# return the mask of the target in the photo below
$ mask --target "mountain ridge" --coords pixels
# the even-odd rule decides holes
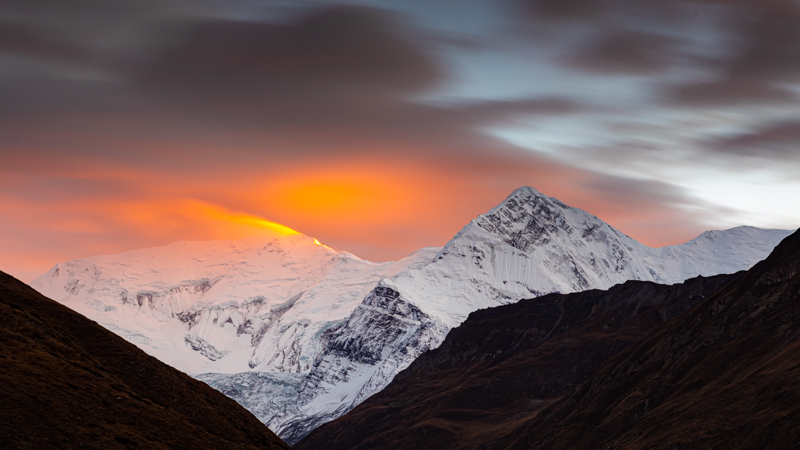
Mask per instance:
[[[591,288],[604,289],[633,278],[672,284],[697,275],[712,275],[746,269],[765,256],[788,231],[749,229],[718,232],[725,240],[696,239],[683,245],[652,249],[624,235],[596,217],[529,188],[519,188],[494,209],[470,222],[442,248],[424,248],[397,262],[373,263],[316,244],[315,239],[300,235],[179,246],[130,252],[116,259],[115,255],[61,263],[31,284],[39,290],[89,316],[162,359],[230,394],[292,444],[319,424],[334,419],[380,389],[424,351],[437,347],[450,329],[463,321],[472,311],[554,292],[566,293]],[[268,397],[301,399],[282,406],[270,400]],[[754,242],[739,249],[737,242]],[[376,358],[363,359],[364,350]],[[187,256],[187,248],[198,252]]]

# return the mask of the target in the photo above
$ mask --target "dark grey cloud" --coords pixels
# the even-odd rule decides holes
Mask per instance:
[[[554,20],[564,21],[565,20],[585,20],[594,18],[601,14],[606,8],[601,1],[595,0],[536,0],[524,2],[525,7],[530,15],[537,19]]]
[[[677,86],[670,86],[667,90],[667,94],[671,101],[679,105],[688,106],[728,107],[735,106],[746,106],[762,104],[775,104],[796,102],[798,98],[796,94],[785,87],[777,85],[767,78],[741,77],[733,77],[726,76],[713,81],[689,83]]]
[[[796,2],[787,2],[767,1],[762,3],[754,1],[740,11],[742,15],[739,19],[741,23],[739,30],[745,40],[744,50],[731,61],[727,69],[730,77],[767,78],[776,81],[796,82],[800,80],[800,5]]]
[[[688,205],[694,206],[698,204],[698,200],[694,198],[684,189],[678,186],[657,180],[646,180],[612,176],[606,176],[584,180],[580,184],[581,186],[599,194],[603,198],[611,199],[615,203],[649,208],[667,205],[675,206]]]
[[[167,2],[152,0],[131,1],[127,0],[71,0],[67,2],[56,0],[40,0],[36,2],[21,0],[5,0],[0,6],[0,27],[3,31],[4,39],[1,45],[5,50],[28,56],[46,56],[64,59],[78,59],[84,62],[89,59],[96,64],[109,57],[129,59],[140,56],[138,51],[157,44],[165,38],[153,29],[145,29],[148,25],[171,18],[203,15],[206,3],[181,1]],[[127,51],[123,53],[118,52],[122,47]]]
[[[800,7],[796,3],[771,1],[759,2],[742,2],[735,2],[728,16],[728,29],[739,43],[732,57],[712,62],[709,66],[720,74],[715,80],[687,84],[671,89],[671,98],[682,104],[691,105],[728,106],[738,104],[746,105],[756,103],[783,103],[797,100],[797,96],[785,88],[786,84],[800,84]]]
[[[576,53],[569,55],[565,59],[570,66],[583,70],[614,74],[651,74],[660,72],[670,66],[674,61],[679,41],[664,35],[632,30],[625,32],[617,30],[605,34],[601,34],[598,39]]]
[[[535,159],[528,153],[484,134],[482,128],[527,116],[575,114],[589,110],[586,106],[560,98],[522,99],[439,106],[410,101],[412,97],[448,81],[449,75],[434,56],[426,52],[399,18],[384,10],[347,6],[308,9],[281,21],[243,20],[212,10],[192,8],[190,3],[170,3],[176,8],[164,9],[163,3],[111,1],[125,5],[123,17],[112,16],[114,10],[91,12],[92,0],[81,0],[82,11],[117,26],[94,24],[92,33],[115,43],[99,49],[77,26],[87,19],[74,11],[62,14],[57,5],[37,16],[32,10],[15,16],[25,34],[15,46],[17,52],[54,64],[55,69],[44,71],[37,65],[26,75],[0,82],[0,140],[3,153],[24,148],[45,158],[61,154],[110,159],[138,165],[207,166],[206,161],[218,159],[223,148],[225,164],[264,163],[307,157],[355,157],[393,153],[398,147],[429,159],[479,158],[485,165],[488,158],[502,156],[515,162]],[[46,51],[32,44],[42,36],[90,55],[86,58],[65,58],[60,50]],[[122,39],[114,29],[128,27]],[[190,160],[186,158],[186,147],[192,148]]]
[[[785,159],[789,157],[795,159],[800,159],[800,122],[792,121],[773,125],[747,133],[739,134],[734,136],[716,140],[711,147],[714,151],[735,155],[766,158]]]
[[[550,34],[560,39],[574,35],[583,36],[583,46],[573,50],[562,59],[568,64],[593,71],[630,72],[648,72],[662,68],[667,63],[672,63],[680,49],[677,45],[683,41],[682,29],[691,13],[680,0],[529,0],[522,3],[525,16],[533,23],[535,34]]]
[[[673,69],[707,72],[702,76],[692,75],[678,84],[671,80],[662,93],[677,105],[723,107],[786,102],[797,100],[784,85],[800,83],[800,6],[797,2],[776,0],[566,0],[530,0],[523,4],[537,30],[543,27],[554,35],[564,38],[565,30],[586,35],[585,43],[576,50],[566,50],[562,60],[570,67],[593,73],[627,74],[659,76]],[[718,41],[714,46],[703,46],[710,39]]]
[[[177,93],[203,97],[237,95],[274,97],[304,95],[338,95],[349,96],[367,92],[372,95],[385,95],[389,93],[408,94],[429,87],[444,76],[432,59],[395,34],[400,31],[389,15],[365,8],[355,7],[339,7],[316,12],[293,23],[279,24],[222,20],[205,22],[190,26],[180,44],[162,52],[156,61],[143,68],[142,80],[149,85]]]
[[[28,57],[44,58],[68,61],[83,60],[88,58],[88,53],[78,46],[61,41],[55,36],[48,36],[26,27],[19,23],[9,22],[0,22],[0,50],[7,53]]]
[[[3,29],[0,47],[18,57],[0,60],[0,65],[28,64],[20,70],[24,76],[4,80],[0,93],[5,99],[3,110],[13,113],[15,108],[30,110],[41,90],[59,83],[59,89],[45,93],[51,104],[72,101],[71,90],[79,91],[81,98],[94,97],[81,90],[86,74],[94,74],[91,83],[118,90],[115,94],[103,92],[110,107],[132,107],[150,101],[160,103],[193,101],[224,103],[247,110],[246,104],[303,99],[323,102],[332,96],[358,101],[357,96],[407,95],[432,86],[444,76],[433,59],[401,38],[402,30],[389,14],[371,9],[355,7],[335,7],[317,11],[288,23],[275,23],[208,16],[195,11],[158,11],[159,5],[143,1],[133,26],[122,17],[111,18],[120,28],[131,27],[121,37],[105,26],[92,23],[87,30],[80,27],[85,18],[61,12],[59,7],[51,5],[55,11],[43,8],[42,16],[53,16],[46,20],[36,14],[3,14],[16,19]],[[136,2],[111,1],[123,16]],[[93,2],[84,0],[76,4],[77,9]],[[104,76],[108,80],[107,87],[96,81]],[[102,23],[105,15],[96,18]]]

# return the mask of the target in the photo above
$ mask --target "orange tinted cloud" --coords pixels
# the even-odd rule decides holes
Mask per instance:
[[[2,196],[0,200],[0,210],[6,219],[0,225],[0,265],[7,271],[28,281],[41,274],[58,261],[118,252],[143,247],[162,245],[181,240],[237,239],[254,235],[296,234],[292,229],[257,216],[235,211],[190,198],[120,200],[73,199],[62,202],[41,204]]]

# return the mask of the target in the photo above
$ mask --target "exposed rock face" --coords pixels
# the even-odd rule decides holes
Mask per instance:
[[[305,414],[298,414],[298,419],[287,421],[277,431],[289,441],[296,442],[318,426],[342,415],[388,384],[396,373],[405,368],[422,353],[439,345],[441,337],[449,330],[444,324],[434,321],[394,290],[384,286],[377,286],[343,325],[330,331],[322,338],[327,343],[325,352],[318,357],[298,396],[298,401]],[[326,402],[340,405],[337,409],[326,415],[313,414],[322,409]]]
[[[510,427],[534,416],[544,407],[559,399],[598,370],[602,363],[642,337],[650,330],[683,312],[733,279],[733,275],[720,275],[709,278],[695,278],[680,284],[668,286],[648,282],[630,281],[606,291],[595,290],[565,295],[553,294],[513,304],[473,312],[462,325],[453,329],[439,348],[423,354],[409,368],[397,375],[390,385],[342,417],[319,428],[295,445],[295,449],[449,448],[477,449],[505,435]]]
[[[222,394],[151,357],[113,333],[62,305],[44,297],[26,285],[0,272],[0,403],[0,449],[51,448],[131,448],[174,449],[181,448],[204,449],[290,449],[250,413]]]

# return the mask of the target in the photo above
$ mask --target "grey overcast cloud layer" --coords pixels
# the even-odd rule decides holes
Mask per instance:
[[[280,222],[371,259],[397,258],[422,245],[441,245],[462,224],[497,203],[514,188],[525,183],[597,215],[651,246],[681,242],[708,228],[748,224],[792,229],[800,224],[800,98],[800,4],[795,1],[636,0],[380,1],[260,1],[6,0],[0,7],[0,210],[9,220],[0,226],[3,264],[20,264],[16,272],[28,277],[61,259],[164,243],[181,238],[227,237],[224,233],[187,232],[191,227],[177,218],[171,232],[147,233],[111,217],[106,202],[166,203],[187,199]],[[302,166],[343,174],[330,183],[350,183],[355,176],[348,170],[414,181],[385,181],[428,200],[393,205],[392,227],[378,220],[358,228],[342,211],[295,214],[280,206],[283,200],[246,194],[257,184],[290,175],[302,179]],[[388,233],[403,233],[402,246],[380,241]],[[65,226],[57,229],[39,223],[48,213]],[[23,264],[12,256],[20,251],[39,255]],[[141,216],[158,217],[156,208]]]

